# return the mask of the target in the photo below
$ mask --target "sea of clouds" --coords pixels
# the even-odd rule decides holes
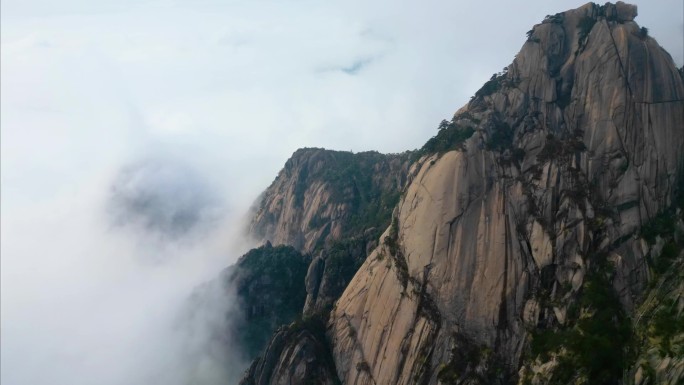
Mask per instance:
[[[433,134],[440,120],[449,117],[493,74],[509,64],[525,39],[525,32],[547,14],[578,6],[578,2],[533,0],[522,4],[500,1],[485,2],[333,1],[174,1],[6,0],[1,3],[1,242],[1,383],[9,385],[222,384],[234,382],[249,363],[231,348],[224,330],[228,315],[240,317],[230,292],[217,285],[218,273],[254,245],[243,233],[250,206],[296,148],[316,146],[340,150],[398,152],[421,146]],[[640,21],[682,66],[682,2],[639,2]]]

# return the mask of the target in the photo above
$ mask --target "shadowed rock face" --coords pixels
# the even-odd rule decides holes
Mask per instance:
[[[637,7],[622,4],[599,6],[591,4],[549,18],[535,27],[507,72],[494,77],[454,116],[452,129],[475,130],[459,150],[427,155],[413,166],[407,187],[395,212],[395,224],[380,238],[387,240],[368,257],[331,313],[329,333],[338,374],[344,384],[483,383],[509,383],[516,380],[530,328],[562,326],[567,320],[569,309],[583,289],[586,276],[607,258],[615,267],[611,281],[623,306],[629,310],[646,282],[645,251],[636,240],[636,231],[672,203],[677,176],[681,171],[684,136],[684,84],[669,55],[633,21]],[[454,353],[463,341],[483,352],[464,364]]]
[[[377,236],[371,228],[365,235],[331,243],[325,246],[318,255],[314,258],[309,266],[305,281],[307,296],[303,311],[304,316],[328,312],[334,303],[338,299],[361,265],[370,251],[377,246]]]
[[[329,349],[324,333],[325,324],[319,320],[314,321],[318,325],[313,325],[310,319],[306,325],[295,323],[289,326],[279,329],[273,336],[262,357],[254,361],[240,383],[242,385],[285,385],[296,384],[339,385]]]
[[[251,358],[262,352],[262,357],[257,358],[243,380],[246,384],[291,383],[338,383],[324,331],[327,314],[368,254],[376,246],[379,232],[389,224],[392,210],[398,201],[400,192],[405,184],[410,154],[384,155],[376,152],[354,153],[317,149],[301,149],[294,153],[276,179],[259,200],[249,230],[250,235],[267,243],[257,250],[274,250],[285,246],[272,247],[270,242],[296,248],[306,255],[300,260],[307,263],[306,276],[292,276],[287,282],[297,292],[274,291],[273,285],[260,284],[264,279],[277,280],[281,278],[278,270],[285,266],[273,266],[268,258],[259,258],[261,268],[269,273],[267,277],[259,277],[264,273],[245,264],[243,258],[237,265],[235,278],[228,284],[237,286],[237,294],[248,321],[238,328],[243,334],[242,341]],[[284,327],[275,333],[263,351],[264,343],[276,326],[294,320],[294,315],[303,313],[306,321]],[[317,330],[311,330],[312,319],[316,320]],[[282,306],[274,308],[273,299],[277,299]],[[315,254],[313,260],[308,256],[310,252]]]
[[[263,351],[272,333],[281,325],[290,323],[298,317],[304,304],[306,293],[304,281],[311,258],[307,255],[302,255],[290,246],[281,245],[274,247],[268,243],[260,247],[251,250],[241,257],[236,264],[223,272],[221,279],[222,283],[229,293],[233,291],[242,317],[231,320],[230,334],[235,342],[234,350],[239,350],[246,357],[251,360]]]

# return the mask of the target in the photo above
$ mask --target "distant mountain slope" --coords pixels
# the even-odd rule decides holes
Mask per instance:
[[[321,248],[326,242],[364,234],[365,230],[374,229],[378,235],[389,223],[391,211],[398,201],[399,194],[405,184],[411,153],[385,155],[375,152],[355,153],[311,148],[296,150],[270,187],[263,194],[256,206],[256,211],[250,226],[250,233],[257,239],[268,240],[275,244],[286,244],[309,253]]]

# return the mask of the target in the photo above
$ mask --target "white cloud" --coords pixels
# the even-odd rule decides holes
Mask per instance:
[[[0,110],[2,169],[2,382],[10,384],[146,383],[145,379],[177,366],[181,348],[169,323],[192,287],[217,274],[220,268],[232,262],[241,246],[225,235],[260,191],[270,183],[288,156],[298,147],[325,147],[343,150],[397,152],[421,146],[433,134],[438,123],[459,108],[490,75],[510,63],[531,26],[548,14],[579,6],[578,2],[533,0],[528,2],[360,1],[169,1],[7,0],[2,2]],[[201,173],[228,212],[225,222],[199,242],[180,244],[149,244],[107,226],[105,204],[110,185],[122,166],[148,158],[173,159]],[[657,2],[639,1],[639,22],[670,51],[678,65],[683,63],[682,2],[670,0]],[[139,264],[141,254],[172,254],[167,265]]]

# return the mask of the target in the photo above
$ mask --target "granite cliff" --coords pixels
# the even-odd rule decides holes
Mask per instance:
[[[503,73],[495,74],[417,153],[383,157],[373,152],[372,168],[362,162],[324,183],[320,178],[341,154],[304,150],[295,154],[261,198],[251,228],[255,236],[314,254],[305,279],[307,297],[301,320],[279,329],[243,379],[244,384],[334,383],[353,384],[553,384],[681,383],[684,378],[682,269],[683,224],[681,204],[684,133],[684,80],[668,54],[635,21],[637,7],[620,2],[601,6],[592,3],[548,17],[530,31],[521,51]],[[333,249],[353,263],[342,264],[351,281],[319,298],[325,280],[334,282],[336,270],[324,267]],[[397,193],[395,206],[391,199],[367,199],[362,190]],[[378,243],[368,239],[385,221]],[[373,209],[381,219],[358,219]]]
[[[306,339],[309,332],[303,330],[299,333],[279,331],[279,327],[308,316],[329,311],[365,259],[366,255],[377,246],[380,233],[389,225],[392,211],[405,184],[411,153],[385,155],[374,152],[353,153],[310,148],[298,150],[294,153],[273,183],[260,199],[253,213],[254,218],[250,225],[250,234],[263,241],[263,245],[246,253],[233,265],[224,270],[217,279],[197,288],[189,302],[190,314],[200,314],[201,310],[191,310],[210,303],[215,295],[222,295],[235,299],[236,306],[226,316],[224,321],[210,327],[213,334],[226,341],[232,341],[228,348],[232,355],[252,361],[268,347],[273,332],[281,333],[276,346],[285,346],[283,341],[290,341],[294,337]],[[300,341],[306,348],[323,346]],[[217,342],[214,350],[221,351],[221,342]]]
[[[358,236],[368,229],[387,225],[391,211],[395,205],[404,186],[411,156],[410,152],[386,155],[375,152],[354,153],[310,148],[297,150],[287,162],[274,181],[266,190],[257,203],[249,231],[257,239],[268,240],[275,244],[291,245],[303,252],[311,253],[321,248],[327,242]]]

